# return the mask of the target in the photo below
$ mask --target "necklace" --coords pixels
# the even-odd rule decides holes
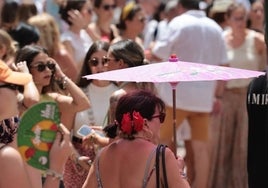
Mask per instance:
[[[136,136],[133,138],[137,139],[141,139],[146,141],[151,142],[151,140],[147,138],[140,136]]]

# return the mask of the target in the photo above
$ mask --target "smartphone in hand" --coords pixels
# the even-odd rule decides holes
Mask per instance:
[[[78,129],[77,134],[83,137],[95,132],[94,130],[87,125],[83,125]]]

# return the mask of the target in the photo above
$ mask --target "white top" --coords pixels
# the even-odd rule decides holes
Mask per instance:
[[[87,86],[89,87],[83,89],[83,90],[90,100],[91,108],[88,109],[77,113],[75,118],[74,131],[74,135],[78,137],[82,137],[76,134],[77,131],[81,126],[85,124],[87,125],[102,126],[102,127],[106,126],[107,120],[107,114],[109,107],[109,101],[111,96],[113,92],[114,92],[119,89],[116,85],[112,84],[109,85],[105,87],[99,87],[91,83]]]
[[[225,46],[222,36],[222,30],[218,24],[211,19],[206,17],[205,12],[196,10],[190,10],[180,16],[175,17],[168,25],[166,37],[162,38],[162,41],[157,41],[152,53],[165,61],[167,61],[171,54],[175,53],[181,61],[184,61],[216,65],[226,64],[227,58]],[[180,82],[176,88],[176,107],[181,109],[199,112],[211,112],[213,103],[216,81],[197,81],[195,82]],[[159,91],[159,94],[168,106],[173,106],[172,97],[172,90],[169,83],[165,83],[163,84],[156,84]]]
[[[227,53],[230,67],[257,71],[258,70],[262,60],[262,55],[257,52],[255,44],[255,38],[256,32],[254,31],[249,30],[244,42],[239,47],[235,48],[227,44],[226,46],[227,48]],[[238,88],[247,87],[252,79],[253,78],[248,78],[250,79],[240,79],[232,80],[228,81],[226,87],[229,88]],[[228,31],[228,30],[224,32],[224,36],[231,31]]]
[[[87,34],[85,30],[81,30],[80,33],[80,35],[78,35],[74,33],[69,30],[65,30],[61,35],[61,40],[62,42],[66,41],[70,41],[75,51],[74,52],[74,60],[79,64],[83,61],[87,52],[89,48],[92,44],[93,42],[89,35]]]
[[[154,33],[158,25],[158,21],[154,20],[151,20],[147,22],[144,29],[143,34],[143,45],[144,49],[148,49],[150,46],[150,45],[154,40]]]

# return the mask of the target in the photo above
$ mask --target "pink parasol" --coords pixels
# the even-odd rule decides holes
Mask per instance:
[[[153,82],[157,83],[162,82],[173,82],[196,81],[223,80],[238,79],[256,77],[264,74],[264,72],[254,71],[221,66],[193,63],[179,61],[177,62],[169,62],[155,63],[142,66],[110,71],[101,73],[84,76],[85,78],[90,79],[94,79],[116,81],[143,82]]]
[[[168,62],[155,63],[142,66],[110,71],[101,73],[84,76],[85,78],[90,79],[94,79],[115,81],[138,82],[170,83],[172,88],[173,104],[173,134],[175,147],[176,149],[176,102],[176,86],[179,82],[194,81],[205,81],[220,80],[243,79],[257,77],[266,73],[262,72],[228,67],[204,64],[187,62],[179,61],[176,55],[172,55]]]

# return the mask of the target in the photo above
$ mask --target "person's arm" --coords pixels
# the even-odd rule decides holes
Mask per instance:
[[[87,148],[88,148],[95,144],[101,147],[107,146],[109,144],[115,140],[113,139],[99,135],[98,133],[93,133],[88,135],[83,138],[83,146]]]
[[[60,132],[57,133],[56,138],[53,144],[49,154],[49,158],[50,162],[49,165],[49,169],[47,172],[46,176],[46,180],[43,187],[46,188],[58,188],[59,186],[60,181],[62,178],[63,169],[66,162],[69,156],[73,150],[73,147],[70,138],[70,133],[67,129],[66,127],[61,124],[60,123],[59,128]]]
[[[220,113],[221,109],[221,100],[222,100],[225,88],[227,82],[222,80],[218,80],[216,84],[216,88],[214,94],[214,101],[213,106],[212,113],[217,115],[218,114]]]
[[[184,188],[190,188],[190,186],[187,180],[182,173],[183,169],[182,169],[184,166],[181,161],[178,162],[175,157],[173,152],[168,148],[166,148],[165,152],[166,164],[166,168],[167,174],[168,184],[170,188],[179,188],[177,187]]]
[[[71,55],[68,52],[64,45],[61,44],[60,46],[59,53],[55,55],[55,59],[57,59],[58,63],[61,68],[61,69],[67,76],[71,78],[72,81],[76,82],[78,77],[78,67]]]
[[[255,45],[257,52],[261,55],[261,59],[259,63],[259,70],[262,71],[266,70],[267,55],[266,51],[267,51],[266,43],[265,42],[264,35],[260,33],[256,32],[255,39]]]
[[[71,22],[73,26],[80,29],[84,29],[87,33],[91,39],[92,41],[96,41],[101,39],[101,37],[99,35],[95,33],[93,28],[90,26],[89,25],[88,21],[85,20],[81,13],[77,10],[70,10],[68,13],[69,17],[69,21]]]
[[[6,146],[0,150],[0,170],[1,168],[0,177],[0,187],[10,187],[31,188],[32,186],[30,183],[30,181],[26,172],[25,165],[19,152],[15,149],[11,147],[7,146]]]
[[[95,165],[96,161],[95,159],[94,162],[91,167],[89,171],[88,175],[82,187],[83,188],[89,188],[98,187],[96,179],[95,171],[96,169],[95,170],[96,164]]]
[[[33,80],[31,80],[28,84],[24,85],[23,94],[22,101],[21,99],[21,104],[20,113],[21,113],[33,105],[39,102],[40,98],[40,96],[35,84]],[[16,65],[16,67],[17,71],[25,73],[29,73],[29,69],[28,69],[26,61],[22,61],[24,62],[18,62]]]
[[[57,100],[57,101],[63,105],[66,105],[60,110],[75,112],[78,112],[86,109],[90,107],[90,103],[89,100],[82,90],[69,78],[64,74],[58,64],[56,64],[56,69],[55,78],[61,82],[63,88],[69,95],[70,96],[58,95]],[[63,111],[61,112],[64,113]]]

